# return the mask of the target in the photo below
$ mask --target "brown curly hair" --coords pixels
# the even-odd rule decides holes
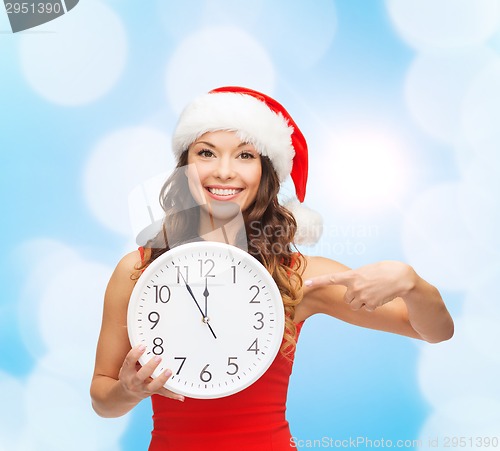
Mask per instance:
[[[297,331],[294,321],[295,308],[303,298],[301,271],[303,260],[296,251],[293,242],[297,227],[296,221],[291,212],[277,202],[280,185],[278,177],[268,157],[261,155],[262,173],[261,179],[255,200],[243,213],[246,228],[240,233],[245,234],[249,253],[266,267],[277,284],[283,300],[285,315],[285,328],[281,352],[288,359],[295,351]],[[198,227],[200,216],[199,208],[193,208],[194,199],[185,193],[190,193],[187,178],[183,169],[188,163],[188,151],[184,151],[180,156],[176,169],[163,186],[160,193],[160,203],[165,212],[162,231],[144,246],[150,251],[145,254],[145,258],[138,270],[142,270],[162,254],[177,245],[198,239]]]

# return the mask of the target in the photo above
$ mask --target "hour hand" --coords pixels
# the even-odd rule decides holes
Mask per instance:
[[[204,315],[207,319],[208,315],[207,306],[208,306],[207,302],[209,294],[207,280],[209,279],[205,278],[205,289],[203,293],[203,295],[205,299],[205,315]]]

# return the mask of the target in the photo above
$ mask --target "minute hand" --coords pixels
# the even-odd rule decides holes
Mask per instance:
[[[211,326],[208,321],[208,319],[204,314],[202,309],[197,301],[191,288],[187,282],[184,278],[182,274],[181,275],[181,276],[185,284],[186,288],[193,299],[201,314],[204,322],[206,323],[211,332],[215,339],[216,338],[217,338]]]

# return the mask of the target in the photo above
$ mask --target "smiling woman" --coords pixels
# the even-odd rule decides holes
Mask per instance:
[[[308,149],[304,136],[283,106],[264,94],[241,87],[224,87],[197,98],[182,114],[172,139],[178,166],[162,187],[161,202],[165,215],[160,231],[146,245],[124,257],[117,266],[106,291],[103,320],[91,390],[94,409],[102,416],[112,417],[124,415],[143,399],[152,397],[154,426],[150,451],[171,449],[264,450],[284,451],[294,446],[285,412],[288,387],[298,337],[304,321],[313,315],[323,313],[356,325],[436,342],[448,339],[453,333],[453,322],[437,289],[418,276],[410,266],[398,261],[382,261],[351,270],[341,263],[322,257],[310,257],[295,251],[295,243],[315,227],[297,233],[310,218],[297,207],[292,210],[279,203],[278,196],[281,183],[290,175],[294,184],[298,202],[304,202],[308,171]],[[189,263],[203,255],[204,241],[223,241],[230,245],[244,244],[247,253],[264,267],[276,284],[278,300],[284,311],[284,332],[278,334],[281,345],[278,353],[266,371],[250,386],[232,395],[213,399],[186,398],[167,384],[179,375],[160,365],[170,357],[166,341],[155,333],[132,350],[127,333],[127,310],[134,286],[144,286],[153,293],[169,292],[148,274],[176,252],[192,245],[202,250],[197,256],[188,254],[170,268],[179,286],[182,281],[201,313],[203,321],[197,321],[205,333],[207,323],[216,339],[207,311],[200,307],[188,276],[198,268]],[[261,341],[256,338],[249,347],[235,349],[228,344],[225,370],[239,379],[236,355],[259,354]],[[209,389],[207,382],[212,377],[207,365],[190,369],[200,390]],[[241,297],[227,288],[219,298],[227,318],[236,317],[227,313]],[[278,321],[264,308],[256,313],[252,334],[263,324]],[[264,284],[255,273],[252,298],[243,300],[247,304],[265,302],[257,297]],[[156,328],[162,315],[156,309],[147,316],[152,325],[139,324],[135,329]],[[208,299],[208,273],[202,267],[196,284],[205,288],[203,296]],[[235,285],[237,262],[229,272]],[[172,349],[184,340],[170,337]],[[161,306],[161,294],[150,303]]]

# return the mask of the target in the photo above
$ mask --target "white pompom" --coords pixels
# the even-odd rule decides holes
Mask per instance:
[[[291,211],[297,223],[297,232],[295,236],[294,242],[299,245],[305,245],[307,246],[315,244],[321,237],[323,229],[323,221],[321,215],[317,212],[300,203],[295,198],[285,203],[284,207]]]

